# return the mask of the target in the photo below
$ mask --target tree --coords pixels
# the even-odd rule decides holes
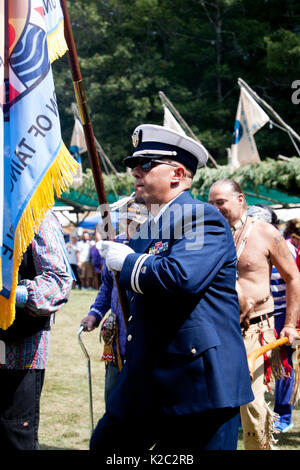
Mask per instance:
[[[132,151],[130,136],[136,125],[145,122],[163,124],[163,112],[158,93],[162,89],[213,156],[222,164],[226,163],[226,148],[230,146],[233,127],[239,96],[238,77],[242,78],[261,96],[293,127],[297,127],[296,108],[291,101],[291,83],[299,77],[299,2],[288,0],[177,0],[76,0],[68,3],[86,93],[95,135],[117,168],[122,171],[122,159]],[[71,103],[75,100],[67,60],[63,59],[55,63],[56,88],[61,115],[64,135],[71,136],[73,122]],[[279,130],[270,131],[267,126],[255,136],[261,158],[274,157],[279,153],[291,156],[295,152],[287,136]]]

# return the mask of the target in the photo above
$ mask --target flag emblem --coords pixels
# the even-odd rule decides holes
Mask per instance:
[[[47,212],[54,204],[55,192],[58,197],[72,181],[72,175],[76,170],[77,164],[66,148],[62,140],[59,116],[50,62],[66,51],[66,43],[62,41],[63,17],[60,2],[52,2],[51,10],[43,0],[3,0],[0,5],[0,98],[1,102],[0,157],[0,180],[4,182],[1,186],[0,202],[3,200],[0,224],[1,235],[0,240],[0,267],[2,267],[2,288],[0,294],[0,328],[6,329],[12,324],[15,314],[15,291],[18,280],[18,271],[23,255]]]
[[[239,120],[236,120],[234,124],[233,142],[232,143],[236,145],[241,139],[243,135],[243,127],[240,122]]]
[[[11,2],[8,29],[9,53],[8,52],[9,68],[6,74],[6,100],[5,111],[8,112],[10,107],[26,93],[30,92],[35,86],[38,81],[47,73],[49,66],[47,51],[47,39],[43,17],[43,8],[30,9],[28,3],[23,1]],[[28,49],[32,52],[28,57]]]

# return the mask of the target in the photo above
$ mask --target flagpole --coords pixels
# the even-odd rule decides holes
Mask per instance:
[[[71,26],[70,19],[67,8],[66,0],[61,0],[61,5],[64,16],[65,39],[68,47],[68,56],[70,69],[72,76],[75,95],[78,106],[81,122],[83,127],[91,166],[99,204],[100,204],[100,210],[103,221],[107,221],[107,227],[105,227],[109,240],[114,240],[114,234],[107,201],[104,185],[103,178],[97,151],[91,122],[89,116],[84,88],[75,44]]]
[[[114,233],[103,180],[102,172],[99,160],[91,122],[89,116],[87,105],[78,58],[69,15],[67,7],[66,0],[60,0],[62,10],[64,17],[64,28],[65,38],[68,48],[68,57],[74,88],[75,94],[81,121],[84,131],[90,162],[97,194],[102,220],[108,222],[103,226],[109,240],[114,240]],[[120,289],[117,274],[115,278],[126,329],[128,327],[127,320],[127,314],[126,301]]]
[[[110,167],[112,171],[117,177],[119,180],[119,174],[107,155],[106,154],[100,144],[97,140],[95,136],[94,135],[96,147],[99,153],[100,157],[102,157],[104,158],[103,162],[107,163]],[[79,118],[81,120],[79,113],[79,112],[75,103],[72,103],[72,109],[74,116],[75,117]]]
[[[195,140],[201,144],[203,144],[201,142],[191,129],[183,118],[171,102],[162,91],[159,91],[159,95],[161,100],[164,105],[165,103],[173,113],[178,120],[188,131]],[[220,167],[208,151],[208,157],[216,168]]]
[[[243,79],[239,78],[238,79],[238,84],[241,88],[243,86],[252,96],[254,99],[269,111],[270,111],[280,124],[286,128],[288,132],[290,132],[299,142],[300,140],[300,136],[287,124],[283,121],[283,120],[275,111],[270,105],[257,95]]]

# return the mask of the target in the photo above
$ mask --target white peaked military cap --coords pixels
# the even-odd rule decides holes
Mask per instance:
[[[183,164],[195,174],[197,168],[204,166],[208,158],[208,153],[204,146],[199,143],[195,140],[187,136],[181,134],[166,127],[150,124],[142,124],[135,129],[132,135],[132,141],[136,151],[130,156],[126,157],[123,161],[126,166],[133,168],[137,165],[137,161],[141,158],[152,159],[168,158]]]

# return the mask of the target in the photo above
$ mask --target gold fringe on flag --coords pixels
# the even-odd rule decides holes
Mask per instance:
[[[1,291],[3,287],[2,284],[2,260],[0,256],[0,291]]]
[[[58,25],[57,29],[47,36],[48,50],[50,63],[54,62],[57,59],[63,56],[68,49],[67,43],[66,43],[64,35],[64,20],[62,19]]]
[[[55,203],[54,189],[58,198],[62,194],[72,182],[72,174],[75,174],[78,164],[68,151],[63,141],[61,147],[54,161],[46,173],[24,210],[15,231],[13,258],[13,267],[11,293],[9,299],[0,296],[0,328],[6,330],[13,322],[15,318],[15,293],[18,281],[18,271],[24,254],[32,240],[47,212]]]

